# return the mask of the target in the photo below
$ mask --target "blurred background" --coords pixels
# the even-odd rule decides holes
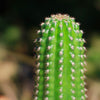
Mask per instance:
[[[68,14],[76,18],[76,21],[80,22],[81,26],[80,27],[84,32],[83,38],[85,38],[87,42],[85,45],[87,48],[87,53],[86,51],[87,57],[87,64],[88,72],[86,73],[87,77],[87,88],[89,89],[87,93],[89,97],[88,100],[100,100],[100,0],[0,0],[0,100],[32,100],[33,87],[34,71],[34,67],[35,60],[34,60],[36,52],[32,49],[36,46],[33,42],[33,41],[37,36],[36,32],[40,27],[40,23],[44,21],[44,18],[50,16],[51,14],[62,13]]]

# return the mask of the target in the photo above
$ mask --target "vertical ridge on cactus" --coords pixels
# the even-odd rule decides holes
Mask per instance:
[[[39,60],[37,64],[36,76],[36,89],[34,93],[34,100],[84,100],[86,99],[85,92],[86,89],[83,87],[85,86],[84,79],[84,66],[85,64],[84,59],[86,56],[84,55],[85,47],[83,46],[85,41],[86,40],[82,39],[83,32],[79,27],[79,23],[76,23],[74,18],[70,17],[71,16],[58,14],[56,15],[51,15],[51,17],[49,18],[45,18],[45,22],[43,23],[41,23],[41,31],[40,29],[37,33],[40,35],[40,39],[37,41],[40,42],[40,47],[37,49],[39,52],[38,58]]]

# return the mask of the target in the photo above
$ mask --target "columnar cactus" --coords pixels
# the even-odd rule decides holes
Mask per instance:
[[[34,100],[86,100],[86,96],[85,93],[86,89],[84,88],[86,83],[84,81],[85,76],[84,75],[84,71],[87,70],[83,67],[86,63],[83,59],[87,56],[83,54],[85,53],[86,48],[83,46],[85,41],[86,40],[82,39],[83,31],[79,29],[79,23],[75,22],[75,19],[67,15],[63,15],[59,14],[56,15],[51,15],[51,17],[49,18],[45,18],[45,22],[43,23],[41,23],[41,30],[37,30],[39,31],[37,32],[40,36],[40,38],[35,40],[35,42],[40,42],[40,46],[37,49],[38,52],[39,50],[39,54],[37,57],[39,60],[36,66],[37,68],[36,73],[37,77],[36,78],[36,82],[34,96]]]

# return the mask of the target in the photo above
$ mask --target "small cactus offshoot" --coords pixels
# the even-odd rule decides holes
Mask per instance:
[[[39,42],[41,44],[40,45],[37,49],[38,52],[39,50],[38,57],[37,55],[38,62],[36,66],[37,67],[36,72],[36,80],[34,94],[34,100],[86,100],[85,90],[86,91],[88,90],[84,88],[86,84],[84,81],[85,78],[84,73],[86,70],[84,66],[86,64],[85,60],[84,60],[86,56],[84,53],[86,49],[83,45],[84,45],[85,41],[82,37],[83,33],[83,32],[79,27],[79,23],[75,22],[75,19],[66,14],[62,15],[63,14],[58,14],[56,15],[51,15],[51,17],[49,18],[45,18],[45,22],[43,23],[41,23],[41,28],[37,33],[39,34],[40,38],[35,40],[35,42]]]

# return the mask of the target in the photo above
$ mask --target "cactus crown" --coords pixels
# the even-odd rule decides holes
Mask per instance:
[[[51,17],[49,18],[45,18],[45,22],[43,23],[41,23],[41,30],[40,30],[37,32],[40,36],[40,38],[35,40],[35,42],[39,42],[41,44],[40,45],[37,50],[38,52],[39,50],[39,54],[37,58],[39,60],[36,66],[37,67],[36,74],[36,88],[34,92],[34,100],[85,100],[86,96],[85,93],[86,89],[84,88],[85,84],[84,79],[84,71],[87,70],[83,67],[86,63],[84,60],[85,57],[84,52],[86,49],[83,45],[85,41],[86,40],[82,39],[83,31],[79,29],[79,23],[76,23],[74,18],[70,17],[71,16],[58,14],[56,15],[51,15]]]

